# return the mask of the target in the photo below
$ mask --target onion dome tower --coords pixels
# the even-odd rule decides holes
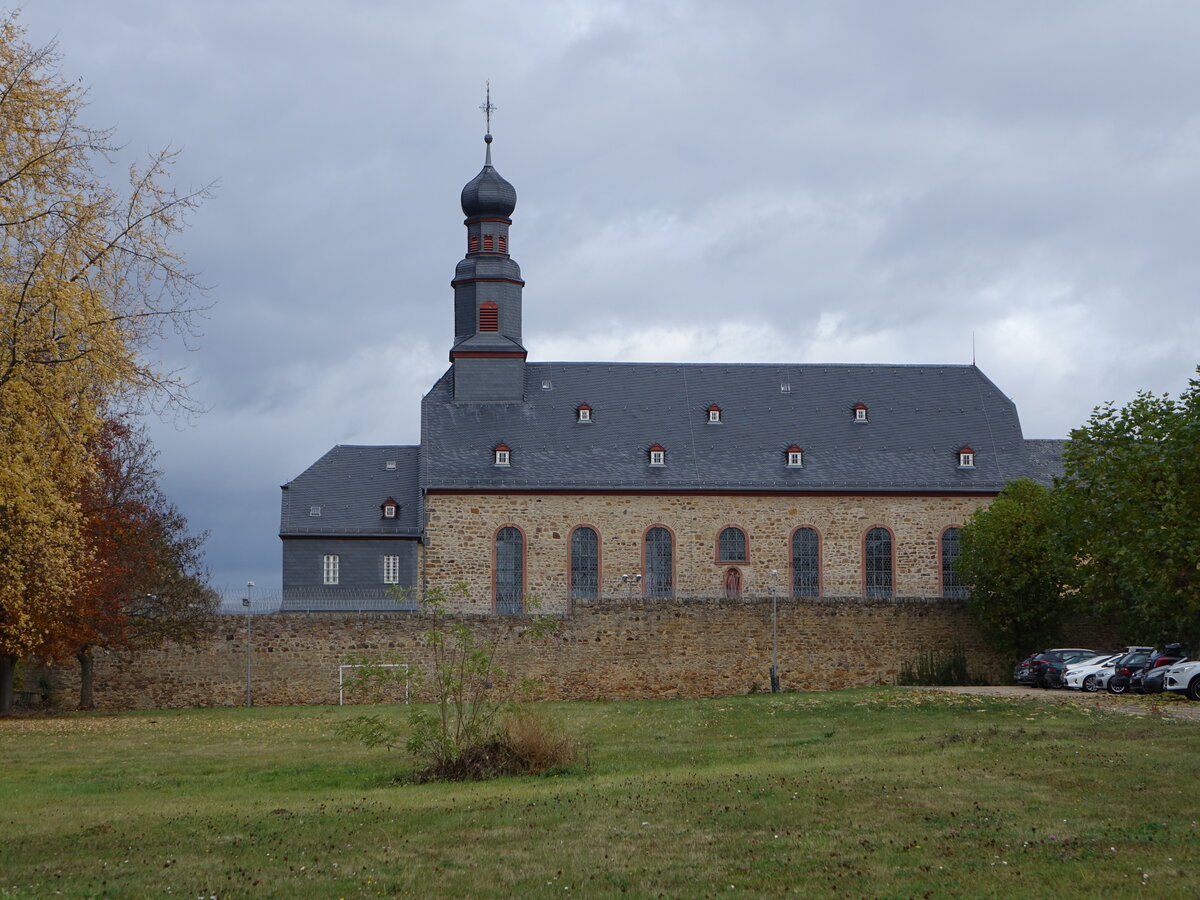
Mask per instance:
[[[491,157],[491,129],[484,137],[486,149],[484,166],[478,175],[465,185],[460,196],[467,232],[467,255],[458,263],[452,285],[454,292],[455,339],[450,355],[454,373],[454,399],[460,401],[519,401],[523,398],[526,351],[521,342],[522,277],[518,264],[509,256],[509,229],[516,202],[515,188],[494,169]],[[491,117],[490,90],[484,110]]]

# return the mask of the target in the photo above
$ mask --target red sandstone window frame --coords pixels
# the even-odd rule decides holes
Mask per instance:
[[[662,528],[671,536],[671,558],[670,591],[666,596],[671,597],[675,596],[678,590],[677,573],[678,541],[675,532],[667,525],[660,523],[652,523],[644,529],[640,542],[641,564],[642,596],[649,597],[650,583],[646,557],[647,537],[649,532],[656,528]]]
[[[717,530],[714,551],[714,562],[721,565],[747,564],[751,562],[750,543],[747,530],[742,526],[732,523],[727,523]],[[721,534],[730,529],[735,529],[741,533],[744,547],[744,559],[723,558],[721,554]]]
[[[567,540],[566,569],[566,583],[569,603],[574,601],[573,587],[571,581],[573,561],[573,542],[574,534],[581,529],[588,528],[596,535],[596,559],[597,573],[596,598],[603,596],[603,539],[601,531],[597,526],[586,522],[575,525],[568,533]]]
[[[808,529],[815,533],[817,541],[817,597],[824,596],[824,567],[823,560],[824,538],[820,528],[810,523],[803,523],[796,526],[789,532],[787,542],[788,572],[788,596],[795,597],[795,580],[793,546],[796,533],[803,529]]]
[[[498,597],[497,570],[497,545],[500,532],[511,527],[520,533],[522,550],[520,576],[521,582],[520,601],[522,614],[524,610],[524,597],[527,593],[528,583],[527,579],[529,543],[524,529],[511,521],[500,525],[494,530],[491,540],[491,613],[497,614]]]
[[[867,537],[870,532],[878,528],[887,531],[890,536],[891,578],[891,589],[888,596],[892,598],[897,597],[897,567],[898,543],[894,529],[882,523],[876,523],[863,530],[860,537],[860,567],[861,591],[863,598],[874,599],[883,599],[882,594],[872,597],[868,594],[867,577]]]
[[[952,529],[957,529],[961,532],[964,526],[961,524],[951,524],[946,526],[939,532],[937,540],[937,562],[938,584],[938,597],[946,597],[944,578],[945,572],[945,565],[943,543],[946,533]],[[961,586],[966,589],[968,588],[965,584]]]

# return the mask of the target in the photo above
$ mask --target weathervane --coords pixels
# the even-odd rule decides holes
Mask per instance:
[[[485,114],[486,124],[486,129],[489,134],[491,130],[490,125],[491,114],[498,109],[490,102],[490,80],[485,82],[486,90],[486,98],[485,103],[479,107]]]

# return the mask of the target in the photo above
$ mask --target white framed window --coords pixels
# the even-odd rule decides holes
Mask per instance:
[[[320,505],[312,505],[309,512],[310,517],[321,517],[321,509],[322,509]]]
[[[495,449],[495,466],[510,466],[510,450],[506,447],[504,447]]]
[[[581,423],[591,423],[591,408],[585,405],[582,405],[577,410],[577,421]]]
[[[959,452],[959,467],[964,468],[972,468],[975,466],[974,461],[974,452],[967,450]]]
[[[854,407],[854,420],[857,422],[868,422],[868,408],[864,405],[860,404]]]
[[[721,421],[721,412],[720,408],[714,406],[709,408],[708,413],[708,418],[707,420],[709,424],[719,424]]]
[[[383,584],[399,584],[400,558],[398,555],[384,555],[382,559],[383,563]]]
[[[389,504],[383,507],[383,513],[385,518],[392,519],[396,518],[397,507],[393,505]]]
[[[326,585],[337,585],[339,582],[339,556],[334,554],[328,554],[323,556],[323,583]]]
[[[649,464],[652,466],[665,466],[665,450],[662,448],[657,446],[649,450]]]
[[[802,467],[803,463],[803,453],[801,450],[793,448],[788,451],[787,456],[787,467]]]

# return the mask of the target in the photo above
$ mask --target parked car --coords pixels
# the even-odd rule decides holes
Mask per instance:
[[[1158,652],[1153,650],[1148,651],[1139,649],[1123,656],[1115,662],[1112,673],[1105,679],[1104,687],[1111,694],[1125,694],[1129,689],[1130,681],[1134,673],[1139,671],[1149,666],[1153,657]]]
[[[1200,660],[1187,660],[1179,662],[1167,669],[1164,676],[1164,689],[1171,692],[1184,694],[1189,700],[1200,701]]]
[[[1014,679],[1017,684],[1040,687],[1061,687],[1062,672],[1070,662],[1098,655],[1095,650],[1079,648],[1056,648],[1032,655],[1018,664],[1014,671]]]
[[[1153,652],[1154,648],[1146,646],[1127,646],[1123,652],[1113,662],[1112,666],[1107,666],[1095,672],[1094,684],[1097,690],[1106,690],[1109,681],[1113,675],[1117,674],[1117,668],[1122,662],[1124,658],[1134,654],[1144,654],[1148,655]],[[1118,692],[1123,693],[1123,690]]]
[[[1116,660],[1123,654],[1119,652],[1100,655],[1069,664],[1063,678],[1063,686],[1068,689],[1090,692],[1100,691],[1101,687],[1097,684],[1096,673],[1104,669],[1111,670]]]
[[[1159,653],[1152,656],[1148,665],[1130,676],[1129,690],[1135,693],[1148,694],[1161,693],[1164,689],[1164,678],[1167,671],[1175,664],[1187,660],[1180,644],[1172,644],[1167,646]]]

